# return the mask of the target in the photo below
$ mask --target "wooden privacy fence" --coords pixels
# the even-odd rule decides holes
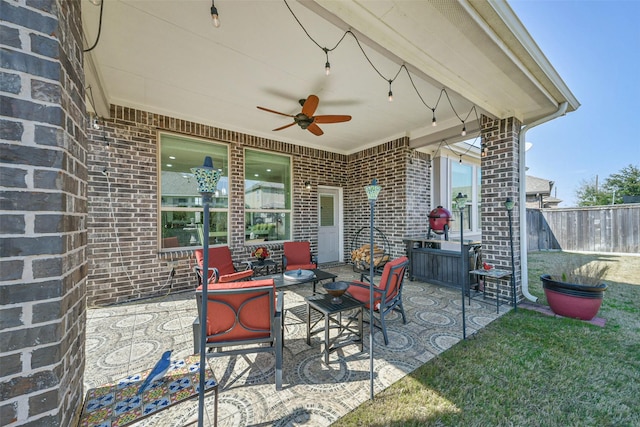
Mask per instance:
[[[527,229],[528,251],[549,250],[555,249],[594,252],[640,253],[640,204],[622,204],[619,205],[572,208],[538,209],[527,209]]]

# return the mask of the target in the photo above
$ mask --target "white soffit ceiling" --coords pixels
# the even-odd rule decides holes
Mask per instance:
[[[443,138],[460,139],[461,122],[443,95],[436,111],[439,126],[431,127],[432,113],[417,95],[413,83],[428,106],[434,106],[442,88],[446,88],[454,108],[467,123],[468,137],[473,137],[476,113],[467,116],[474,105],[478,116],[482,113],[497,117],[517,116],[525,122],[553,112],[561,100],[525,66],[519,58],[528,54],[515,55],[487,25],[478,12],[466,2],[390,1],[287,1],[290,7],[312,37],[323,47],[332,48],[349,28],[353,30],[368,58],[378,71],[374,70],[353,37],[348,34],[338,47],[329,53],[331,76],[324,75],[325,53],[308,38],[283,1],[265,0],[217,0],[221,26],[214,29],[209,12],[210,2],[206,0],[106,0],[100,39],[96,48],[88,54],[86,64],[94,63],[96,70],[87,65],[87,80],[95,97],[104,92],[105,102],[131,107],[249,134],[342,153],[349,153],[402,136],[407,136],[423,145],[438,142]],[[319,137],[296,126],[277,132],[271,130],[289,123],[292,119],[256,109],[258,105],[288,114],[297,114],[301,109],[298,99],[317,94],[321,101],[315,114],[348,114],[354,116],[350,122],[320,125],[326,134]],[[97,36],[99,8],[83,0],[83,16],[87,45],[91,45]],[[392,85],[394,102],[387,102],[388,79],[395,77],[402,63],[410,70],[413,84],[403,69]],[[496,16],[487,6],[481,14]]]

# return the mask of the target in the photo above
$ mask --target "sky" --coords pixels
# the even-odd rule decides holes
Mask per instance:
[[[576,206],[576,190],[585,182],[595,182],[596,176],[600,185],[609,176],[630,165],[640,167],[640,139],[637,134],[640,122],[640,0],[509,0],[510,6],[581,105],[576,111],[531,129],[526,136],[526,141],[534,144],[526,153],[527,174],[555,182],[553,195],[563,200],[559,207]]]

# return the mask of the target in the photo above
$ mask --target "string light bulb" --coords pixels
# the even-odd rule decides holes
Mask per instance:
[[[466,136],[466,126],[464,121],[462,121],[463,125],[462,131],[461,132],[461,136]]]
[[[214,1],[212,0],[212,3],[210,11],[213,24],[214,27],[216,28],[220,27],[220,22],[218,13],[217,9],[214,4]]]
[[[389,87],[388,98],[389,102],[393,102],[393,94],[391,88],[392,80],[389,80]]]
[[[437,123],[435,113],[435,108],[433,108],[432,111],[432,127],[436,127],[437,125]]]
[[[323,49],[325,53],[326,57],[325,72],[326,76],[329,76],[330,74],[330,68],[331,68],[328,56],[328,50],[325,46]]]
[[[481,157],[486,157],[488,154],[488,149],[486,145],[487,144],[482,144],[481,147]]]
[[[462,155],[460,155],[459,163],[462,164]]]

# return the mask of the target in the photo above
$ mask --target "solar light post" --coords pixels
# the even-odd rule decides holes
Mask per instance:
[[[370,399],[374,400],[374,370],[373,347],[373,336],[374,320],[373,316],[374,296],[374,253],[373,249],[374,243],[374,218],[375,204],[378,196],[381,190],[381,186],[377,185],[377,179],[374,178],[369,186],[365,186],[365,189],[370,206],[370,257],[369,261],[370,267],[370,305],[369,309],[370,329],[369,339],[370,345],[369,353],[370,359]]]
[[[512,272],[511,277],[512,296],[514,308],[514,311],[517,311],[517,302],[515,286],[515,272],[514,249],[513,242],[512,219],[512,213],[514,206],[514,202],[511,197],[507,197],[504,203],[504,205],[508,213],[509,231],[509,236],[511,252],[511,268]]]
[[[203,296],[203,301],[201,311],[200,325],[201,327],[200,358],[198,426],[202,427],[204,420],[204,400],[206,380],[206,326],[208,299],[208,257],[209,235],[209,206],[211,201],[211,197],[215,190],[221,174],[220,171],[213,168],[213,162],[211,156],[206,156],[202,167],[190,168],[197,181],[198,191],[202,195],[203,215],[203,267],[202,272],[203,276],[202,283],[203,288],[202,292]]]
[[[460,268],[461,286],[462,298],[461,302],[462,306],[462,317],[463,339],[466,339],[466,328],[465,305],[465,272],[464,265],[465,267],[464,258],[465,257],[464,250],[464,246],[463,233],[464,223],[463,219],[464,215],[464,209],[466,208],[467,196],[459,192],[455,199],[456,205],[460,212],[460,233],[461,257]]]

